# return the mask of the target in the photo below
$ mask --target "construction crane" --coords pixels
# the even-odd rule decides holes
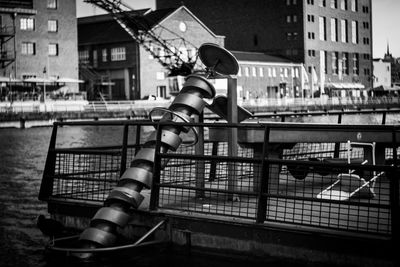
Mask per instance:
[[[120,0],[84,0],[84,2],[89,3],[101,8],[109,13],[135,41],[151,54],[152,57],[157,60],[162,66],[168,70],[170,76],[175,76],[179,75],[186,76],[192,73],[195,67],[197,59],[197,47],[172,31],[158,24],[157,27],[154,27],[154,22],[142,12],[134,12],[134,10]],[[166,32],[168,32],[168,36],[173,36],[173,38],[165,39],[161,37]],[[186,50],[181,50],[183,46]],[[192,50],[192,53],[187,52]]]

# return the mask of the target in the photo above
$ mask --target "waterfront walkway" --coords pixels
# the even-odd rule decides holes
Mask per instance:
[[[57,101],[47,100],[45,103],[37,101],[4,102],[0,102],[0,114],[5,113],[16,113],[20,114],[41,113],[57,113],[80,112],[125,112],[129,115],[131,111],[142,110],[150,111],[153,107],[168,106],[172,101],[172,99],[159,99],[155,100],[143,100],[121,101],[97,101],[75,100],[61,100]],[[238,105],[244,107],[253,112],[278,111],[303,110],[330,110],[377,108],[400,107],[400,97],[346,98],[335,98],[309,98],[305,99],[297,98],[267,99],[252,99],[248,100],[238,99]]]

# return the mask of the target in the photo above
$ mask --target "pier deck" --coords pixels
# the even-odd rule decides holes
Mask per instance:
[[[397,239],[400,225],[399,192],[399,168],[396,160],[400,145],[398,138],[400,128],[393,126],[376,126],[376,130],[367,126],[368,132],[384,133],[385,150],[380,150],[383,165],[347,163],[348,152],[343,142],[327,143],[321,139],[279,147],[274,152],[278,157],[270,157],[265,146],[272,145],[267,139],[260,143],[262,153],[256,153],[254,147],[236,143],[237,155],[229,155],[227,147],[231,145],[225,140],[207,140],[207,133],[202,148],[181,146],[177,151],[161,153],[157,144],[152,190],[142,191],[145,199],[138,211],[132,211],[138,218],[149,217],[154,219],[143,219],[141,224],[151,224],[157,217],[170,217],[171,240],[180,244],[187,233],[203,237],[196,241],[199,246],[215,246],[222,249],[236,249],[232,242],[240,242],[244,247],[240,248],[251,254],[251,245],[267,254],[273,251],[282,252],[279,246],[295,246],[302,253],[312,255],[317,251],[343,249],[343,254],[356,250],[361,253],[364,246],[376,246],[387,253]],[[120,176],[142,144],[141,127],[148,126],[148,122],[94,122],[88,123],[96,127],[106,124],[124,128],[121,146],[109,146],[65,148],[56,146],[57,126],[74,127],[74,123],[56,123],[51,142],[39,198],[49,203],[49,211],[56,216],[91,217],[117,183]],[[372,187],[374,195],[357,194],[347,200],[323,199],[316,197],[327,187],[337,181],[339,173],[347,173],[354,171],[368,182],[376,173],[384,172]],[[286,126],[298,134],[307,131],[308,126],[322,133],[324,128],[328,131],[335,127],[338,133],[342,129],[356,138],[358,132],[363,132],[362,127],[328,125],[290,125]],[[351,152],[351,159],[365,158],[366,149],[354,148]],[[329,163],[309,160],[309,158],[327,159],[332,157],[344,159],[343,163]],[[202,124],[205,130],[210,127],[239,128],[243,125]],[[268,124],[267,127],[278,127],[279,133],[284,134],[285,124]],[[300,236],[313,244],[294,245]],[[340,240],[333,249],[329,244],[330,240]],[[350,186],[342,184],[337,190],[346,191]],[[139,219],[132,218],[136,225]],[[256,125],[261,129],[266,125]],[[92,212],[81,211],[86,208]],[[379,257],[378,249],[375,255]]]

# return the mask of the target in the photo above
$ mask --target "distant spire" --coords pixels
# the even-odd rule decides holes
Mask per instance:
[[[387,39],[387,55],[391,54],[390,53],[389,48],[389,43]]]

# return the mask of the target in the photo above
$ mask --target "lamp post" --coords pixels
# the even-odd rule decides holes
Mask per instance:
[[[46,101],[46,80],[45,82],[46,78],[46,72],[47,74],[46,65],[43,69],[43,79],[44,77],[43,84],[43,100],[45,112],[47,112]]]

